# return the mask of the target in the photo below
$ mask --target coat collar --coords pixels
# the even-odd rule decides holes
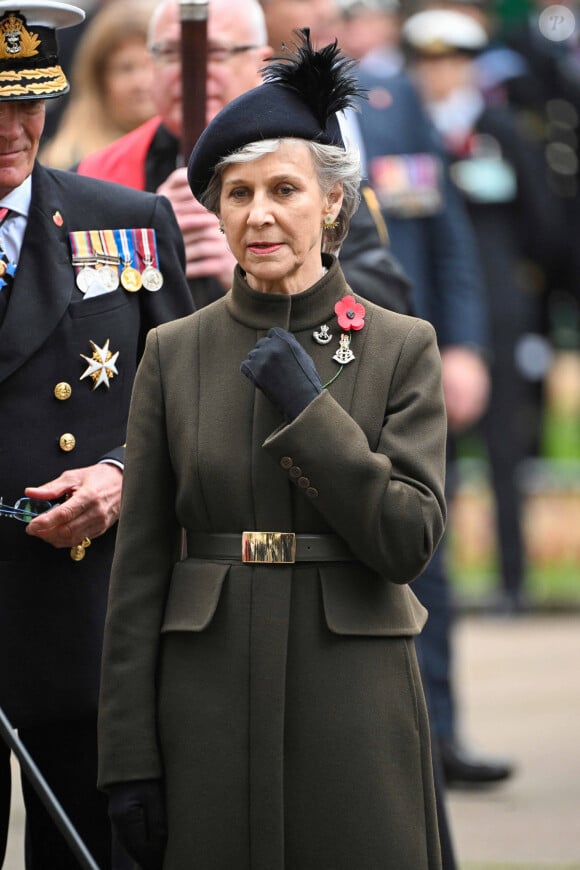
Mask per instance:
[[[229,312],[234,319],[250,327],[260,330],[267,330],[276,325],[293,332],[313,328],[334,318],[334,304],[346,294],[352,294],[336,258],[323,254],[323,263],[329,270],[317,283],[302,293],[295,295],[271,295],[252,290],[247,283],[239,266],[235,268],[233,288],[226,298],[226,304]]]
[[[66,216],[66,204],[62,190],[48,170],[36,163],[32,176],[32,194],[29,217],[9,305],[0,330],[0,382],[8,377],[33,355],[55,329],[69,305],[74,287],[74,274],[70,257],[66,224],[59,226],[60,221],[54,221],[57,211]]]

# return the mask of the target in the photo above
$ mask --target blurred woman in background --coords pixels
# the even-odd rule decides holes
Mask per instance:
[[[147,26],[156,0],[117,0],[100,9],[87,27],[78,44],[71,73],[72,95],[55,134],[45,146],[40,155],[42,162],[56,168],[69,169],[78,163],[86,154],[105,146],[150,118],[154,113],[151,90],[153,71],[152,61],[147,46]]]

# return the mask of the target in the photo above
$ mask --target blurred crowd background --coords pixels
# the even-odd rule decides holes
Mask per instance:
[[[487,8],[487,26],[490,37],[489,48],[480,55],[484,81],[504,99],[525,139],[541,147],[547,196],[554,197],[560,212],[555,251],[539,268],[533,257],[521,263],[525,292],[534,294],[538,312],[537,329],[524,333],[515,349],[518,364],[531,389],[529,395],[536,404],[537,415],[527,415],[524,406],[519,412],[528,436],[526,454],[514,471],[521,496],[525,555],[524,587],[531,610],[570,611],[580,604],[579,568],[580,564],[580,333],[580,240],[578,235],[580,103],[580,8],[574,3],[555,4],[525,0],[497,0]],[[459,603],[485,608],[494,597],[500,570],[492,488],[481,440],[466,432],[459,445],[459,486],[454,514],[452,575]],[[514,55],[500,60],[500,51],[505,48],[515,51]],[[494,82],[493,48],[500,80]],[[508,78],[501,82],[502,62]]]
[[[345,24],[342,43],[376,76],[405,68],[411,75],[444,142],[451,165],[452,178],[461,193],[477,234],[488,295],[495,403],[483,424],[457,434],[455,463],[450,468],[456,483],[449,534],[448,560],[458,608],[498,612],[504,590],[518,591],[518,612],[551,609],[568,610],[580,604],[578,577],[580,558],[580,263],[579,253],[580,9],[574,2],[551,3],[546,0],[404,0],[400,5],[392,0],[343,0]],[[521,547],[515,521],[520,512]],[[478,25],[470,30],[466,18]]]
[[[502,539],[498,517],[498,479],[489,462],[490,436],[482,426],[458,434],[453,472],[457,482],[449,531],[449,568],[458,607],[492,610],[505,584],[519,585],[525,610],[572,608],[579,605],[580,525],[580,156],[580,68],[579,11],[573,3],[550,3],[539,0],[442,0],[435,2],[384,0],[339,0],[336,30],[344,49],[375,71],[405,65],[414,78],[437,125],[448,140],[450,157],[457,165],[456,182],[465,189],[469,217],[477,221],[477,207],[493,191],[509,205],[509,172],[515,169],[507,147],[498,156],[494,137],[468,128],[464,110],[461,143],[440,93],[428,93],[436,80],[444,89],[458,72],[440,60],[434,65],[411,29],[405,31],[405,20],[426,8],[451,9],[473,17],[486,34],[485,44],[471,48],[460,34],[447,33],[446,55],[461,59],[464,86],[469,63],[469,86],[477,85],[486,108],[508,110],[520,141],[536,161],[532,172],[518,174],[518,185],[530,187],[509,219],[517,225],[533,220],[533,199],[540,203],[538,218],[529,235],[535,243],[518,251],[517,273],[511,276],[519,294],[515,302],[503,286],[489,303],[496,359],[505,353],[511,380],[506,379],[504,399],[511,413],[494,417],[493,432],[501,469],[502,445],[517,441],[515,452],[503,457],[502,479],[506,479],[505,462],[511,463],[516,497],[520,500],[522,553],[513,553]],[[82,158],[138,126],[155,113],[149,90],[155,67],[147,49],[147,24],[156,0],[76,0],[88,13],[84,26],[65,30],[59,36],[63,65],[72,82],[71,97],[49,102],[41,160],[59,168],[74,167]],[[502,255],[494,246],[504,232],[498,222],[485,250],[489,262]],[[468,155],[471,174],[463,172]],[[455,112],[461,116],[462,104],[458,99]],[[514,538],[508,527],[502,537]]]

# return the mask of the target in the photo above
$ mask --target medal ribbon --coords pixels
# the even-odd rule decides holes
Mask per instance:
[[[125,229],[117,229],[113,231],[114,233],[114,237],[122,253],[123,266],[135,266],[135,249],[133,231]]]
[[[118,247],[115,240],[115,236],[113,230],[104,230],[100,232],[101,242],[106,258],[113,264],[118,265],[120,261],[120,257]]]
[[[158,269],[158,257],[156,241],[156,234],[154,228],[141,228],[140,230],[136,230],[138,246],[138,252],[141,259],[146,267],[151,266]]]
[[[105,262],[104,251],[102,243],[101,235],[99,230],[90,230],[90,237],[93,249],[95,253],[97,262],[98,264],[102,264]]]
[[[88,232],[84,231],[75,231],[68,234],[72,252],[72,263],[75,268],[77,275],[82,265],[95,264],[96,260]]]
[[[152,260],[147,229],[142,227],[138,232],[137,240],[140,239],[139,250],[139,254],[145,266],[148,267],[152,264]]]

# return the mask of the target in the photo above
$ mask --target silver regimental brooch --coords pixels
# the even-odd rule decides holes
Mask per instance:
[[[329,331],[329,328],[327,324],[323,324],[318,331],[314,331],[313,336],[316,342],[321,345],[325,345],[329,343],[332,339],[332,335]]]
[[[341,365],[348,364],[356,358],[350,347],[350,337],[347,333],[342,333],[339,342],[339,347],[332,359]]]

